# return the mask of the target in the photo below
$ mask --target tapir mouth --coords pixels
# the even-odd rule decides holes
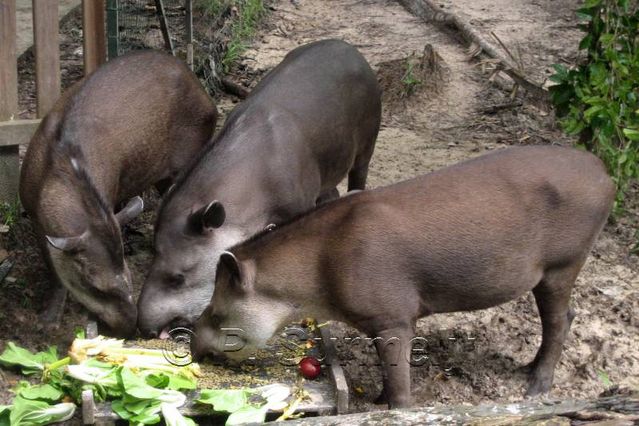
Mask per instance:
[[[185,319],[181,318],[176,318],[164,327],[162,329],[158,337],[160,339],[164,340],[172,338],[172,333],[176,330],[180,329],[181,330],[187,329],[192,332],[193,330],[193,326],[190,322]]]

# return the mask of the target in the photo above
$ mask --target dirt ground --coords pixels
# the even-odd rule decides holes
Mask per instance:
[[[378,73],[385,91],[383,121],[369,175],[369,188],[378,187],[419,175],[490,151],[517,144],[551,144],[570,145],[575,142],[558,129],[552,111],[520,93],[516,98],[488,82],[487,64],[472,58],[457,36],[413,16],[394,0],[273,0],[264,26],[235,71],[235,80],[253,86],[263,74],[279,62],[288,51],[301,44],[324,38],[341,38],[357,46]],[[595,397],[611,384],[639,387],[639,256],[631,254],[639,209],[639,198],[635,186],[626,214],[606,226],[578,279],[572,302],[577,313],[556,373],[551,398]],[[498,307],[476,312],[438,315],[419,321],[417,333],[427,339],[429,360],[424,366],[412,369],[414,397],[418,405],[502,402],[522,399],[526,378],[519,368],[532,360],[540,342],[540,324],[531,294]],[[539,83],[548,78],[551,63],[573,64],[579,57],[576,47],[580,37],[573,12],[580,1],[524,0],[441,0],[443,9],[464,14],[487,37],[493,30],[508,48],[520,54],[526,73]],[[36,349],[55,343],[62,349],[72,338],[71,330],[87,320],[78,304],[71,303],[66,307],[67,321],[55,334],[46,333],[38,324],[36,312],[46,303],[48,278],[30,234],[28,221],[20,218],[11,235],[0,236],[0,242],[16,257],[16,267],[0,289],[0,349],[8,339]],[[340,344],[339,355],[347,364],[346,371],[352,391],[352,411],[359,411],[382,408],[371,403],[381,389],[380,369],[360,366],[378,362],[372,348],[354,350]],[[127,239],[127,259],[139,286],[148,268],[155,197],[150,194],[148,211],[130,227]],[[0,371],[0,403],[8,397],[7,389],[15,377]],[[436,64],[420,68],[425,45],[432,45]],[[221,111],[225,116],[238,100],[231,97],[217,99]],[[415,65],[413,77],[421,83],[405,85],[407,60]],[[338,336],[358,336],[356,330],[337,324]],[[20,91],[26,117],[29,113],[27,85]]]

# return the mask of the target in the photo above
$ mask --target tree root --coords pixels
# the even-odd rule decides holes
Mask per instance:
[[[471,25],[463,18],[454,14],[441,10],[439,6],[432,0],[398,0],[407,10],[428,22],[433,22],[438,25],[453,30],[461,35],[471,46],[472,56],[476,56],[483,53],[491,58],[497,67],[495,72],[503,72],[513,80],[515,84],[523,88],[536,97],[539,98],[545,102],[549,102],[549,92],[539,83],[533,81],[525,75],[520,64],[516,64],[513,59],[505,57],[490,43]],[[510,56],[510,54],[508,50],[498,38],[497,40]]]

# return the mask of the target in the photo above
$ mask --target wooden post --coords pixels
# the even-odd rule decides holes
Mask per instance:
[[[0,0],[0,122],[17,118],[18,108],[16,38],[16,0]],[[19,145],[0,146],[0,202],[16,202],[18,194],[19,170]]]
[[[116,58],[119,54],[119,0],[107,0],[107,5],[106,9],[107,17],[107,35],[108,57],[109,60]]]
[[[84,58],[85,77],[96,70],[99,66],[105,62],[106,58],[105,15],[105,0],[82,0],[83,14]]]
[[[37,113],[38,118],[44,117],[53,106],[60,94],[59,26],[58,7],[58,0],[32,0],[33,10],[33,21],[36,67]]]
[[[185,0],[186,20],[185,24],[186,32],[186,60],[187,64],[192,71],[193,69],[193,60],[194,62],[193,53],[193,27],[192,4],[192,0]]]
[[[163,0],[155,0],[156,10],[160,24],[160,26],[163,36],[165,42],[165,46],[168,51],[174,56],[175,56],[174,48],[173,43],[171,39],[164,8]]]

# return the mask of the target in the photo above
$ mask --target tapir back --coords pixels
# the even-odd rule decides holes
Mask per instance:
[[[368,262],[395,265],[387,270],[389,282],[395,283],[396,273],[420,278],[413,282],[423,299],[423,314],[486,308],[515,298],[536,286],[548,270],[585,259],[596,237],[605,223],[614,199],[614,187],[600,160],[588,153],[556,147],[519,147],[473,160],[379,190],[355,195],[344,206],[355,219],[350,225],[345,221],[339,224],[359,242],[363,241],[368,251]],[[355,245],[343,239],[342,254],[347,260]],[[381,230],[393,223],[392,232]],[[352,284],[366,286],[366,280]]]

